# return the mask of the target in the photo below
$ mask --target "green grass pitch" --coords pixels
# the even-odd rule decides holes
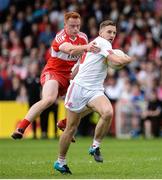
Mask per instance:
[[[53,164],[54,160],[56,160],[58,152],[58,140],[19,140],[17,141],[9,139],[0,139],[0,178],[19,178],[33,178],[40,179],[38,178],[47,179],[80,179],[84,178],[89,179],[106,179],[127,178],[131,179],[133,178],[152,179],[150,178],[158,179],[162,179],[162,138],[158,139],[146,140],[142,139],[122,140],[113,139],[109,138],[105,138],[101,146],[101,151],[104,158],[104,163],[96,163],[92,157],[88,153],[88,149],[91,143],[92,139],[90,138],[77,138],[77,142],[71,145],[67,160],[69,166],[73,174],[71,175],[63,175],[53,170]]]

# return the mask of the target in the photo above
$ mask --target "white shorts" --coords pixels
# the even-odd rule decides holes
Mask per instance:
[[[74,112],[80,113],[81,112],[86,111],[84,110],[88,107],[86,105],[91,101],[97,97],[100,96],[104,95],[104,91],[102,90],[90,90],[86,89],[83,87],[79,85],[74,82],[72,82],[69,87],[66,95],[65,102],[65,107],[70,110]]]

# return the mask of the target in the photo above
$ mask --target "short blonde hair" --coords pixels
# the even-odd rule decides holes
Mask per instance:
[[[77,19],[77,18],[81,19],[80,14],[76,12],[68,12],[64,14],[64,22],[68,22],[66,21],[70,18],[74,18]]]
[[[112,22],[114,21],[108,20],[104,20],[106,21],[101,22],[99,29],[100,31],[103,27],[108,26],[115,26],[116,28],[116,23]]]

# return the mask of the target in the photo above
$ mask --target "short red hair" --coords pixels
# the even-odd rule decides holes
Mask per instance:
[[[77,19],[77,18],[81,19],[80,14],[76,12],[67,12],[66,14],[65,12],[64,18],[64,22],[66,22],[69,18],[73,18]]]

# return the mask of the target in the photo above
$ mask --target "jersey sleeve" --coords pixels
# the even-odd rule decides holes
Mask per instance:
[[[105,58],[109,56],[108,55],[113,53],[112,48],[112,46],[110,42],[102,38],[98,38],[97,41],[97,46],[101,48],[101,51],[98,53],[101,55],[105,57]]]
[[[60,31],[59,31],[56,35],[51,45],[51,49],[55,51],[56,52],[60,51],[59,50],[60,45],[61,45],[66,42],[67,42],[67,37],[65,33],[64,29]]]
[[[59,47],[64,43],[67,41],[64,39],[65,40],[61,40],[56,37],[55,38],[52,43],[51,48],[52,49],[56,51],[57,53],[59,51]]]

